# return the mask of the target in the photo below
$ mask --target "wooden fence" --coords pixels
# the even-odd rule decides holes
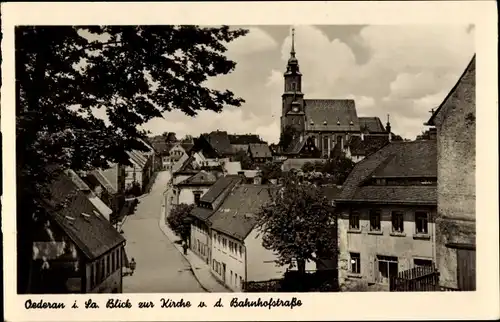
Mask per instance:
[[[397,277],[392,277],[390,280],[390,292],[415,292],[438,291],[458,291],[458,289],[444,287],[439,285],[439,277],[440,275],[438,271],[433,265],[429,267],[417,267],[401,272],[399,272]]]

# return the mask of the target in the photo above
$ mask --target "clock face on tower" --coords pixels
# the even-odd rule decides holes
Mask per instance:
[[[294,107],[293,110],[294,112],[298,112],[299,111],[298,107]]]

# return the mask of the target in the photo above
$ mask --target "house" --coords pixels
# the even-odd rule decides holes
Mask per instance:
[[[123,206],[125,203],[125,197],[124,193],[125,187],[125,169],[123,166],[115,165],[105,170],[101,170],[99,169],[88,172],[83,176],[81,177],[94,194],[108,206],[113,211],[109,220],[113,223],[116,218],[121,211]],[[122,172],[119,177],[118,172]]]
[[[188,178],[180,182],[176,183],[173,187],[175,197],[172,204],[177,205],[182,203],[187,204],[193,204],[197,205],[202,197],[216,181],[217,177],[212,173],[202,170]]]
[[[188,156],[186,153],[174,166],[172,169],[172,185],[176,186],[175,185],[187,179],[196,174],[201,170],[197,163],[194,155]]]
[[[262,238],[255,228],[256,224],[255,214],[270,200],[270,186],[255,184],[240,184],[229,193],[220,207],[208,219],[211,237],[211,270],[215,277],[228,288],[234,291],[244,291],[244,282],[259,282],[283,277],[286,268],[278,266],[275,262],[277,258],[273,252],[265,249],[262,245]]]
[[[209,233],[209,227],[206,220],[213,214],[224,200],[225,196],[230,192],[233,187],[241,181],[241,177],[236,175],[228,175],[218,179],[200,199],[198,203],[191,213],[192,223],[191,221],[190,240],[190,248],[195,253],[209,265],[211,261],[211,241]]]
[[[235,151],[232,146],[229,139],[228,133],[225,131],[221,131],[217,130],[212,132],[208,134],[202,134],[199,138],[195,140],[194,145],[192,149],[193,152],[202,152],[202,153],[206,159],[216,160],[223,159],[228,159],[234,155]]]
[[[294,43],[294,34],[292,34],[292,45],[290,55],[284,75],[284,91],[282,95],[281,134],[291,134],[291,141],[282,149],[282,153],[289,158],[328,158],[336,146],[339,151],[344,151],[347,144],[352,136],[359,136],[363,133],[390,135],[390,124],[384,129],[378,117],[370,117],[360,118],[357,114],[355,101],[351,99],[306,99],[302,89],[302,75],[296,55]]]
[[[258,163],[262,164],[272,160],[273,158],[271,151],[266,143],[251,143],[253,144],[249,144],[249,148],[248,151],[250,156],[254,163]]]
[[[229,141],[235,152],[240,151],[248,152],[249,146],[251,144],[253,144],[266,143],[261,140],[259,136],[254,134],[234,134],[232,135],[228,135]]]
[[[126,174],[125,183],[127,191],[132,188],[135,183],[142,191],[147,185],[152,174],[152,169],[153,161],[150,155],[141,152],[137,150],[133,150],[127,152],[130,161],[132,165],[126,166],[125,170]]]
[[[436,252],[437,268],[440,274],[440,284],[446,287],[458,289],[465,291],[472,291],[476,289],[476,211],[475,207],[476,197],[475,175],[476,135],[475,68],[475,55],[459,80],[427,122],[428,126],[435,126],[437,143],[437,160],[438,174],[437,197],[436,238]]]
[[[191,144],[186,144],[179,142],[174,142],[176,143],[171,143],[169,148],[168,151],[164,157],[163,155],[162,164],[166,167],[164,168],[169,169],[185,155],[189,155],[188,153],[191,148]]]
[[[85,181],[81,179],[79,175],[75,174],[77,173],[70,169],[65,171],[66,176],[71,179],[80,192],[82,192],[94,206],[103,217],[110,221],[113,212],[94,192],[85,182]]]
[[[42,229],[34,236],[33,255],[33,269],[32,284],[35,293],[47,294],[82,293],[122,293],[122,265],[125,254],[124,249],[125,240],[121,234],[116,231],[109,221],[100,214],[99,210],[89,199],[77,184],[66,173],[62,173],[49,187],[50,196],[43,203],[47,217]]]
[[[357,163],[363,159],[367,156],[377,151],[390,142],[390,141],[386,135],[382,136],[374,135],[366,135],[362,132],[360,136],[352,136],[346,146],[344,151],[346,157],[350,158],[353,162]]]
[[[437,149],[435,140],[423,141],[399,141],[391,143],[357,163],[345,182],[340,193],[335,200],[338,219],[339,253],[339,282],[346,284],[356,281],[371,284],[378,289],[387,290],[390,278],[399,272],[417,266],[432,266],[435,261],[435,220],[437,208]]]

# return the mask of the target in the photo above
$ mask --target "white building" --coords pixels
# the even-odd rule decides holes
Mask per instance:
[[[175,197],[172,204],[179,204],[183,203],[188,204],[198,204],[200,199],[209,189],[216,181],[217,179],[215,175],[210,173],[203,170],[174,185],[174,193]]]

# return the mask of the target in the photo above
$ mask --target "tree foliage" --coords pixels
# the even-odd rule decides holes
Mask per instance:
[[[246,151],[240,150],[238,151],[237,151],[233,157],[233,161],[240,162],[242,170],[251,170],[255,169],[255,165],[252,159],[248,154]]]
[[[15,28],[16,112],[16,131],[18,206],[18,258],[27,260],[18,264],[19,270],[27,267],[31,257],[31,220],[44,212],[41,202],[46,196],[46,185],[64,169],[82,170],[108,166],[108,162],[130,164],[126,152],[135,149],[145,151],[146,147],[138,139],[146,134],[140,127],[155,117],[162,117],[162,113],[177,109],[193,117],[201,110],[221,111],[225,105],[240,106],[243,101],[228,90],[221,91],[208,88],[205,81],[212,77],[230,73],[235,67],[236,63],[225,58],[226,44],[246,34],[248,30],[238,29],[232,30],[227,26],[206,28],[190,25],[186,26],[21,26]],[[106,115],[108,122],[103,121],[97,114]],[[19,291],[24,292],[28,286],[23,285]],[[28,272],[17,272],[22,275]]]
[[[167,222],[169,226],[174,232],[178,236],[185,239],[187,234],[188,236],[190,229],[189,216],[190,213],[194,207],[194,205],[190,205],[182,203],[173,207],[168,217],[167,218]]]
[[[265,164],[260,166],[261,175],[263,183],[267,183],[269,180],[274,179],[278,179],[282,177],[283,173],[281,168],[282,164],[281,163],[268,161]]]
[[[315,162],[305,162],[301,169],[306,176],[306,178],[311,177],[312,181],[318,184],[331,183],[339,185],[342,185],[356,164],[350,159],[343,154],[341,155],[331,157],[333,158],[328,159],[323,162],[319,161]],[[314,172],[321,173],[326,176],[317,177],[309,175]]]
[[[278,263],[282,265],[292,265],[295,259],[301,272],[305,269],[305,261],[310,260],[317,262],[319,258],[331,258],[337,248],[337,240],[336,223],[331,205],[318,187],[307,182],[303,183],[294,175],[289,175],[285,178],[283,187],[276,193],[272,194],[272,202],[262,208],[258,214],[258,227],[262,234],[264,248],[274,251],[278,254]]]
[[[280,135],[280,139],[278,145],[282,148],[280,149],[284,151],[289,147],[297,133],[297,132],[292,126],[288,125],[283,129],[283,130]]]

